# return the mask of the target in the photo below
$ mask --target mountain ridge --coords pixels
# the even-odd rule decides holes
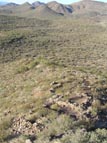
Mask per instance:
[[[100,1],[96,0],[80,0],[76,2],[66,3],[66,4],[59,2],[56,1],[58,0],[53,0],[49,2],[48,1],[47,3],[53,2],[55,2],[65,5],[69,5],[83,1],[86,2],[84,1],[88,1],[89,3],[89,1],[103,3],[107,3],[107,2]],[[27,2],[31,4],[38,3],[45,4],[47,4],[45,3],[47,2],[45,2],[41,2],[40,0],[38,2],[38,0],[31,3],[29,2],[28,1],[24,2],[25,4]],[[7,1],[3,2],[5,1],[0,1],[0,4],[6,5],[6,4],[10,3],[14,3],[16,2],[5,2]],[[22,4],[24,3],[19,4],[20,3],[16,3],[16,4],[20,5]]]
[[[9,10],[13,11],[11,12],[14,16],[16,14],[18,16],[27,16],[36,17],[34,16],[38,17],[43,13],[44,16],[45,14],[45,17],[48,17],[49,14],[54,15],[61,16],[61,15],[65,16],[80,15],[80,14],[83,15],[95,16],[100,15],[107,15],[107,3],[103,2],[96,1],[90,0],[83,0],[81,1],[66,5],[58,2],[56,1],[52,1],[47,3],[43,3],[39,1],[36,1],[31,4],[27,2],[22,4],[18,5],[15,3],[9,3],[2,6],[0,6],[0,14],[8,14],[8,10]],[[40,11],[44,11],[44,6],[45,8],[45,13],[42,12]],[[40,10],[38,12],[38,10],[40,6]],[[12,5],[12,9],[11,7]],[[50,10],[50,14],[49,12]]]

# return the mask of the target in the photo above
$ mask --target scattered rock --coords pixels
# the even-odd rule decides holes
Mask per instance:
[[[58,84],[58,82],[54,81],[49,85],[52,86]]]
[[[63,85],[64,84],[54,81],[49,85],[53,88],[50,89],[50,92],[55,92],[56,89],[62,87]]]
[[[50,92],[53,93],[55,93],[55,89],[54,88],[50,88]]]
[[[31,122],[27,120],[26,120],[24,116],[20,116],[22,117],[18,117],[13,120],[12,127],[12,133],[16,135],[17,134],[21,134],[33,136],[38,132],[39,132],[45,127],[41,124],[43,123],[39,124],[41,123]]]
[[[64,85],[61,83],[59,83],[55,85],[54,88],[55,89],[62,87]]]
[[[27,143],[32,143],[30,139],[28,139],[24,142]]]
[[[55,110],[58,110],[59,113],[63,113],[68,114],[71,116],[75,117],[75,119],[79,119],[88,118],[88,117],[90,118],[89,114],[83,114],[87,111],[89,110],[87,109],[90,109],[89,111],[93,110],[91,109],[89,108],[92,106],[93,98],[91,94],[89,97],[89,95],[85,93],[81,93],[79,94],[78,92],[78,94],[69,98],[68,100],[64,101],[62,100],[64,100],[62,95],[55,95],[48,99],[44,105],[44,107],[48,108],[49,109],[53,110],[52,106],[54,105],[54,104],[58,106],[58,109]],[[56,87],[58,87],[62,86],[62,84],[57,82],[54,82],[50,84],[54,86],[52,89],[53,92],[53,88],[55,92]]]
[[[4,116],[6,116],[12,112],[10,110],[6,110],[5,112],[4,110]]]

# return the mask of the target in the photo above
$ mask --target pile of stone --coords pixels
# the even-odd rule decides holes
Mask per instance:
[[[41,123],[35,122],[33,123],[25,119],[25,116],[21,116],[13,119],[12,128],[12,133],[16,135],[21,134],[32,136],[36,135],[36,133],[41,131],[44,127]]]
[[[75,119],[80,119],[89,117],[90,116],[86,116],[90,114],[87,112],[92,112],[88,109],[92,109],[90,107],[92,106],[93,98],[89,93],[91,92],[87,91],[91,89],[88,86],[89,83],[88,82],[84,82],[85,93],[79,94],[72,97],[65,101],[63,99],[63,95],[57,95],[55,91],[57,90],[55,89],[62,87],[63,85],[62,83],[54,81],[55,82],[53,82],[50,84],[51,86],[50,92],[53,93],[54,93],[52,97],[47,100],[44,105],[44,107],[49,109],[53,110],[52,105],[56,105],[58,106],[58,110],[59,110],[64,113],[67,114],[75,116]]]

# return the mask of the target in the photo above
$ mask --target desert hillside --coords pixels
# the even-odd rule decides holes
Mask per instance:
[[[92,1],[86,0],[88,1],[82,1],[69,5],[70,11],[68,15],[68,5],[64,5],[53,2],[46,4],[39,2],[34,2],[33,4],[25,3],[23,5],[19,5],[12,3],[0,6],[0,143],[107,143],[107,65],[107,28],[106,3]]]

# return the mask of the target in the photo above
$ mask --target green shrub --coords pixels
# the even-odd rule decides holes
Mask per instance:
[[[38,139],[41,139],[39,138],[44,139],[42,138],[49,140],[50,140],[52,136],[57,136],[65,133],[70,129],[72,125],[72,120],[68,117],[70,116],[63,115],[61,115],[55,119],[50,122],[52,123],[48,123],[47,127],[44,129],[42,133],[38,134]]]
[[[10,133],[9,129],[11,125],[11,118],[6,118],[8,119],[4,119],[1,123],[0,121],[0,142],[4,142],[8,137],[11,133]]]
[[[21,67],[17,69],[16,73],[18,74],[23,73],[29,70],[30,69],[26,66],[21,66]]]

